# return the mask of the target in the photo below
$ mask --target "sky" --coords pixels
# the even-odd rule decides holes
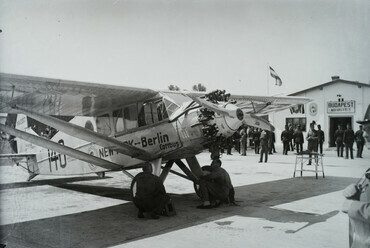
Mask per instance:
[[[242,0],[57,0],[0,0],[0,72],[90,82],[166,90],[171,83],[189,91],[194,84],[202,83],[208,90],[223,89],[234,94],[257,95],[273,95],[293,92],[330,81],[332,75],[339,75],[342,79],[370,83],[370,1],[366,0]],[[275,81],[269,74],[268,66],[273,67],[284,83],[281,87],[275,86]]]

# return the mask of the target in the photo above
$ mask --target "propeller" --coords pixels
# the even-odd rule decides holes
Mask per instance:
[[[229,128],[236,131],[242,124],[255,127],[270,131],[274,131],[275,130],[274,126],[265,119],[261,117],[251,114],[244,113],[239,107],[234,104],[236,102],[223,102],[221,103],[214,99],[205,98],[201,98],[191,93],[187,95],[194,101],[205,108],[207,111],[202,110],[202,115],[199,120],[204,123],[212,119],[215,112],[216,114],[225,116],[226,123]],[[224,100],[225,98],[221,99]]]

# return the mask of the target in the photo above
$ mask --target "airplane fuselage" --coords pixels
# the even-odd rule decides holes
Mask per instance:
[[[114,134],[113,137],[121,142],[137,147],[146,151],[165,161],[175,158],[179,159],[197,154],[203,150],[207,138],[203,136],[202,129],[200,125],[193,127],[189,125],[198,115],[196,109],[183,117],[173,122],[166,120],[161,121],[151,125],[137,128],[118,134]],[[72,157],[57,153],[51,150],[37,146],[29,142],[18,139],[18,152],[27,153],[35,152],[37,155],[38,169],[37,174],[52,175],[66,175],[81,174],[101,172],[107,170]],[[125,155],[107,147],[102,147],[91,142],[87,142],[59,131],[50,140],[114,163],[121,165],[124,169],[134,168],[142,165],[145,161]],[[94,123],[94,129],[96,124],[94,117],[82,117],[76,116],[69,122],[83,127],[87,121]],[[31,127],[27,126],[26,116],[18,114],[17,123],[21,124],[17,128],[30,133],[35,134]]]

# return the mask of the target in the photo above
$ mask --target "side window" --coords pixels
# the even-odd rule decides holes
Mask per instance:
[[[153,120],[151,107],[151,103],[144,103],[143,108],[144,106],[145,122],[148,125],[153,124]]]
[[[106,135],[110,135],[112,133],[112,129],[110,125],[110,119],[108,114],[107,114],[100,116],[96,118],[96,120],[97,132]]]
[[[124,126],[125,128],[123,115],[122,113],[122,109],[118,109],[120,110],[113,111],[113,119],[115,127],[116,132],[120,132],[124,131]]]
[[[157,107],[156,103],[152,102],[151,104],[150,102],[152,113],[153,122],[156,123],[159,121],[159,115],[158,117]]]
[[[126,129],[130,129],[135,128],[138,126],[138,116],[136,103],[128,106],[123,109],[124,123]]]

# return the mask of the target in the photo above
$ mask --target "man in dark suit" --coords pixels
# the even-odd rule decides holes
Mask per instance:
[[[321,130],[321,126],[319,123],[317,132],[318,138],[318,143],[320,154],[324,153],[323,152],[323,144],[325,140],[324,133],[325,132]]]
[[[360,128],[355,134],[355,138],[357,146],[357,158],[362,158],[362,154],[364,145],[365,143],[363,127],[361,124],[359,127]]]
[[[341,125],[338,125],[338,129],[335,132],[334,137],[336,145],[337,151],[337,156],[339,157],[343,157],[343,138],[344,132]]]
[[[355,138],[354,131],[352,129],[350,124],[348,122],[347,127],[348,128],[344,131],[343,140],[345,145],[346,151],[346,155],[345,159],[348,159],[349,155],[348,152],[350,152],[351,159],[353,159],[353,145]]]
[[[291,140],[290,135],[289,129],[288,125],[285,125],[285,129],[281,134],[281,140],[283,143],[283,155],[288,155],[289,145],[289,141]]]
[[[301,130],[301,126],[299,125],[298,125],[296,130],[293,135],[294,141],[296,145],[297,154],[298,153],[299,153],[303,151],[303,147],[304,139],[303,134]]]

